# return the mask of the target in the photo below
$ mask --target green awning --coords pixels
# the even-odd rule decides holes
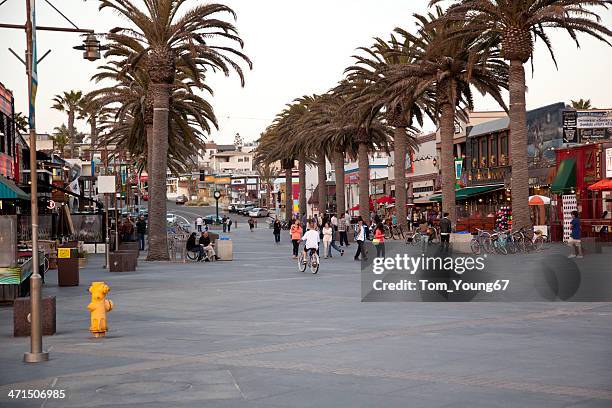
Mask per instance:
[[[456,200],[464,200],[471,197],[490,192],[502,189],[505,187],[501,184],[495,184],[497,185],[478,186],[462,188],[463,189],[456,190]],[[430,201],[441,202],[443,197],[440,195],[435,195],[430,198]]]
[[[575,165],[576,161],[575,158],[567,158],[569,159],[562,160],[558,169],[557,174],[551,186],[551,192],[559,194],[563,193],[568,192],[576,187],[576,174]]]
[[[18,199],[29,200],[29,195],[22,190],[12,181],[0,175],[0,199]]]

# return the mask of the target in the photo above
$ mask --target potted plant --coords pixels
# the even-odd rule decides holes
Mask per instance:
[[[88,253],[86,250],[82,249],[79,252],[78,258],[79,262],[79,268],[83,268],[87,266],[87,259]]]

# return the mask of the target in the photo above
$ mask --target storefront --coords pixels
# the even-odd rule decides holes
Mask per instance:
[[[571,219],[571,212],[575,210],[579,212],[582,224],[582,237],[599,237],[599,231],[593,230],[592,225],[599,225],[604,209],[610,204],[605,201],[609,198],[607,194],[603,198],[600,192],[591,190],[588,188],[601,180],[604,173],[602,157],[603,144],[589,144],[556,150],[557,171],[551,187],[553,208],[555,218],[551,222],[551,237],[555,240],[567,239],[569,233],[568,224]]]

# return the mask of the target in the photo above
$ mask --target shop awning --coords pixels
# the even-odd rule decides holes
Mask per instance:
[[[505,185],[501,184],[496,184],[494,185],[480,186],[468,187],[456,190],[456,200],[464,200],[471,197],[490,192],[503,189]],[[438,194],[431,197],[429,201],[442,202],[442,196]]]
[[[12,181],[0,175],[0,199],[18,199],[29,200],[29,195],[22,190]]]
[[[612,191],[612,179],[603,179],[599,181],[588,187],[589,190],[596,191]]]
[[[558,169],[557,174],[551,186],[551,192],[559,194],[563,193],[568,192],[576,187],[576,173],[575,166],[576,162],[575,158],[567,158],[569,159],[562,160],[560,164]]]

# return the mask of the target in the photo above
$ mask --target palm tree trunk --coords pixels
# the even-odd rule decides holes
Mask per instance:
[[[68,112],[68,123],[69,143],[69,147],[70,153],[69,151],[70,158],[74,158],[75,152],[75,131],[74,127],[75,115],[74,111],[70,110]]]
[[[299,211],[300,215],[307,214],[306,186],[306,167],[305,156],[301,155],[298,162],[299,182]]]
[[[442,104],[440,120],[441,156],[442,196],[442,206],[443,212],[448,212],[453,226],[456,222],[455,178],[454,161],[454,107],[452,103],[447,102]]]
[[[526,117],[525,94],[526,89],[525,80],[525,73],[523,63],[518,60],[511,60],[510,65],[509,80],[510,114],[511,163],[512,167],[511,186],[512,208],[512,228],[517,230],[522,227],[531,228],[531,224],[528,205],[529,191],[529,183],[527,153],[527,140]]]
[[[370,217],[369,210],[369,168],[368,145],[365,143],[359,143],[358,148],[359,185],[359,207],[360,205],[359,213],[363,220],[369,224]]]
[[[93,115],[90,118],[90,159],[93,160],[94,158],[94,151],[96,147],[97,141],[97,124],[96,117],[97,116]]]
[[[326,213],[327,207],[327,196],[326,173],[326,158],[324,154],[317,157],[317,163],[318,185],[318,208],[320,216],[322,216]]]
[[[153,123],[145,123],[145,127],[147,143],[147,155],[146,159],[147,167],[146,169],[147,173],[147,193],[149,197],[149,203],[151,198],[150,190],[152,170],[151,161],[152,163],[153,129]],[[150,231],[147,235],[147,247],[150,248],[150,240],[151,236]]]
[[[149,178],[149,239],[150,245],[147,260],[169,260],[167,244],[166,221],[167,204],[166,197],[166,179],[168,144],[168,123],[170,91],[168,85],[156,83],[152,85],[154,111],[153,116],[152,156],[151,171]]]
[[[395,190],[395,206],[398,224],[405,230],[407,226],[406,211],[406,169],[405,169],[407,146],[407,139],[406,128],[402,127],[396,127],[394,133],[394,168]]]
[[[336,150],[334,158],[334,165],[336,184],[336,211],[338,217],[346,212],[345,194],[344,171],[344,152],[340,150]]]
[[[292,209],[293,205],[292,176],[292,168],[286,168],[285,171],[285,196],[286,200],[285,205],[286,206],[285,213],[285,219],[287,222],[291,222],[293,214]]]

